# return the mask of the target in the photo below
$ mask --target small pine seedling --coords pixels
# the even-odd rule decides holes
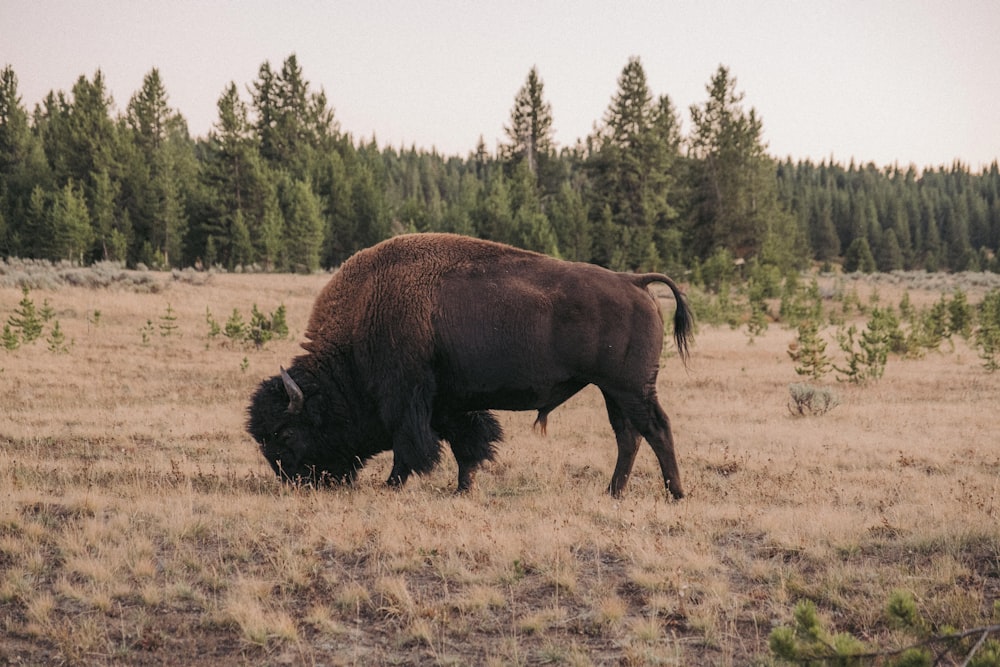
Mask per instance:
[[[221,327],[212,314],[208,307],[206,305],[206,322],[209,328],[208,335],[208,339],[215,339],[222,331]]]
[[[861,385],[870,380],[878,380],[883,376],[893,338],[894,330],[893,326],[894,318],[890,312],[875,307],[865,329],[856,340],[858,333],[856,326],[852,325],[845,331],[837,332],[838,343],[847,356],[847,367],[834,366],[835,370],[844,377],[837,379]],[[898,322],[895,325],[898,330]]]
[[[230,341],[237,342],[242,342],[247,336],[245,323],[238,309],[234,308],[233,312],[227,321],[224,328],[223,333]]]
[[[9,324],[5,324],[3,329],[2,340],[3,347],[8,351],[16,350],[20,345],[20,338],[17,333],[13,330]]]
[[[798,338],[789,345],[788,354],[793,361],[797,364],[794,370],[797,374],[810,377],[814,380],[820,380],[831,368],[830,358],[826,354],[826,342],[819,334],[819,326],[811,320],[804,320],[797,326]]]
[[[43,328],[43,323],[37,312],[34,304],[29,295],[30,291],[27,286],[23,286],[23,297],[13,315],[9,318],[8,323],[12,329],[19,329],[21,341],[26,344],[32,342],[41,336]]]
[[[39,313],[44,323],[51,321],[54,316],[54,310],[49,302],[47,298],[43,300],[43,303]]]
[[[247,336],[254,344],[257,349],[261,349],[273,337],[272,324],[272,319],[267,318],[258,309],[256,304],[252,304],[251,321],[248,329]]]
[[[176,322],[177,318],[176,312],[172,308],[172,307],[168,302],[165,314],[160,317],[159,329],[161,337],[169,337],[177,333],[178,326]]]
[[[271,314],[271,330],[276,338],[283,339],[287,338],[289,334],[289,330],[287,322],[287,311],[285,305],[281,304],[275,312]]]
[[[150,344],[151,338],[154,332],[154,327],[152,321],[148,318],[146,323],[140,330],[142,341],[142,346],[147,346]]]
[[[1000,370],[1000,289],[994,289],[985,295],[979,306],[979,325],[975,333],[975,344],[985,370],[990,373]]]
[[[47,338],[48,348],[52,353],[68,353],[69,349],[66,343],[65,335],[61,329],[59,321],[55,320],[49,335]]]

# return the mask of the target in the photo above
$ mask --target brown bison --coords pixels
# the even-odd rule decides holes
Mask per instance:
[[[351,482],[369,457],[391,449],[394,457],[388,485],[401,486],[412,473],[427,473],[439,462],[441,441],[447,441],[458,463],[458,492],[469,489],[479,464],[492,458],[503,433],[491,410],[538,410],[537,422],[544,429],[547,414],[590,383],[600,387],[618,446],[617,464],[608,489],[615,497],[625,489],[642,435],[656,454],[667,490],[677,499],[683,496],[669,421],[657,400],[656,382],[664,332],[660,309],[646,288],[652,281],[667,284],[675,296],[674,340],[685,361],[692,324],[691,311],[675,283],[667,275],[617,273],[593,265],[563,261],[501,244],[448,234],[416,234],[397,237],[358,253],[343,264],[316,299],[302,347],[309,353],[296,358],[288,370],[262,382],[249,405],[248,429],[278,476],[288,481]]]

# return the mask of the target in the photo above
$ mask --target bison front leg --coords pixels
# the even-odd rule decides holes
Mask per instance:
[[[502,429],[492,413],[485,411],[436,415],[433,426],[441,438],[448,441],[458,465],[458,483],[456,492],[460,494],[469,491],[473,484],[476,472],[483,461],[492,460],[495,454],[494,444],[502,439]]]
[[[422,474],[430,472],[438,463],[440,456],[438,439],[428,428],[412,432],[401,432],[394,438],[393,455],[393,465],[386,483],[391,487],[402,487],[413,473]]]
[[[431,402],[433,398],[433,381],[427,386],[417,386],[406,394],[407,402],[393,404],[398,411],[394,414],[391,410],[382,416],[392,434],[394,464],[386,484],[392,487],[401,487],[412,473],[423,474],[430,472],[440,460],[440,439],[431,427]]]

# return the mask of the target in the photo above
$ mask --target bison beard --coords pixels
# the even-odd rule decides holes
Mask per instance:
[[[617,497],[625,489],[642,436],[657,456],[666,488],[676,499],[683,496],[669,420],[657,400],[656,385],[663,334],[662,314],[646,287],[653,282],[665,283],[675,296],[674,341],[685,362],[693,317],[675,282],[663,274],[619,274],[593,265],[567,262],[496,243],[447,234],[415,234],[393,238],[354,255],[340,268],[317,298],[306,333],[305,354],[296,358],[289,369],[260,383],[249,407],[248,429],[277,475],[290,482],[350,483],[367,460],[382,451],[394,451],[389,485],[403,485],[412,473],[427,473],[439,462],[441,441],[447,441],[458,464],[458,492],[469,489],[480,463],[492,459],[503,432],[490,410],[538,410],[537,424],[545,428],[547,414],[590,383],[603,393],[618,449],[617,463],[608,490]]]

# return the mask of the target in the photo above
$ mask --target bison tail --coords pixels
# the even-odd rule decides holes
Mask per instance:
[[[693,334],[694,320],[693,313],[682,291],[670,277],[659,273],[649,273],[636,276],[637,283],[643,287],[653,282],[659,282],[667,285],[673,294],[676,305],[674,317],[673,337],[682,361],[686,364],[689,357],[689,344]]]

